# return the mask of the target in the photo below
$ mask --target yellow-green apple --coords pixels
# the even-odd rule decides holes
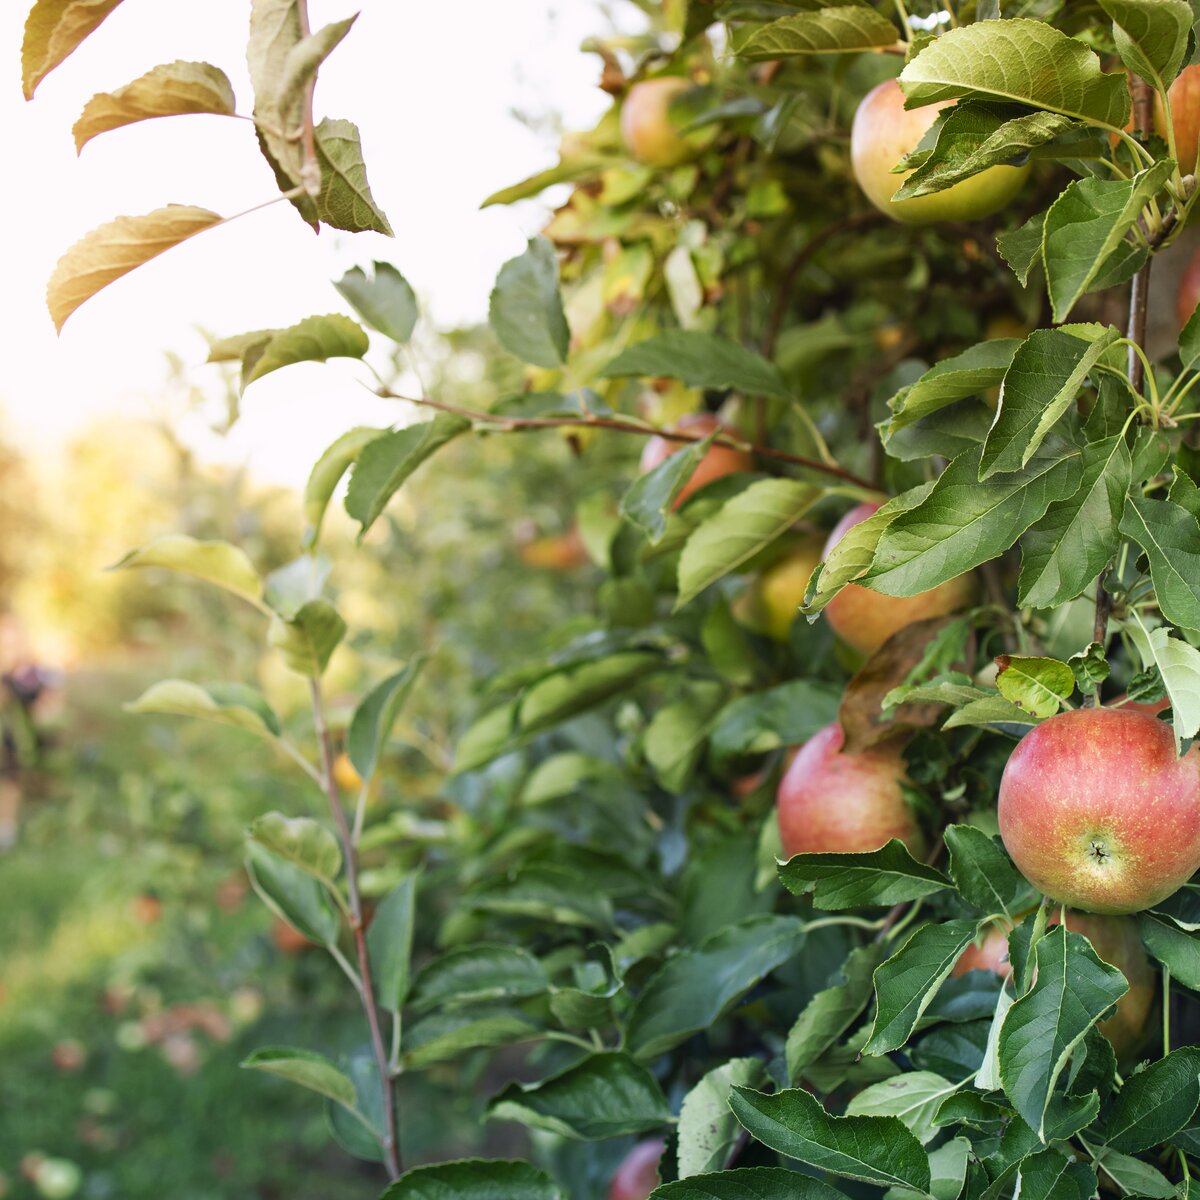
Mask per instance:
[[[1155,717],[1125,708],[1085,708],[1058,714],[1035,727],[1016,746],[1005,767],[999,788],[998,815],[1001,836],[1013,861],[1031,883],[1054,900],[1089,913],[1118,914],[1142,911],[1176,891],[1200,866],[1200,750],[1193,748],[1178,759],[1171,729]]]
[[[646,1200],[659,1184],[658,1165],[666,1146],[660,1138],[638,1142],[619,1166],[613,1178],[608,1194],[608,1200]]]
[[[826,606],[825,613],[834,631],[844,642],[863,655],[871,655],[894,633],[917,620],[950,614],[968,605],[974,597],[975,585],[971,574],[965,574],[947,581],[926,592],[910,597],[890,597],[856,584],[848,584]],[[831,531],[822,555],[826,558],[853,526],[870,517],[881,505],[868,502],[859,505],[847,512]]]
[[[706,452],[674,501],[673,507],[678,508],[700,489],[720,478],[741,471],[754,470],[754,460],[752,454],[726,446],[714,444]],[[646,444],[641,459],[641,471],[645,473],[660,465],[664,460],[698,437],[703,438],[726,427],[712,414],[692,414],[675,423],[674,431],[690,435],[687,440],[670,439],[669,434],[653,436]]]
[[[670,108],[673,101],[691,86],[690,81],[678,76],[666,76],[641,81],[630,87],[621,105],[620,122],[621,134],[629,153],[637,161],[650,167],[668,167],[678,165],[694,155],[713,136],[707,129],[701,134],[686,135],[681,132],[679,122],[671,117]]]
[[[777,641],[786,643],[804,597],[809,578],[821,559],[824,539],[816,531],[806,531],[798,536],[785,554],[759,573],[733,604],[734,614],[744,625]]]
[[[1028,164],[1018,167],[1003,165],[993,166],[946,189],[928,195],[901,200],[891,198],[907,175],[892,173],[892,167],[916,148],[946,102],[910,109],[904,108],[904,95],[896,79],[881,82],[866,95],[856,111],[851,130],[851,164],[857,182],[870,201],[885,214],[901,222],[918,224],[978,219],[993,214],[1008,204],[1023,184],[1029,172]]]
[[[1067,929],[1088,938],[1099,957],[1122,972],[1130,988],[1117,1003],[1114,1014],[1097,1027],[1110,1040],[1119,1058],[1138,1049],[1143,1040],[1155,998],[1156,974],[1144,950],[1134,922],[1128,917],[1101,916],[1068,910],[1065,923]],[[980,941],[966,948],[951,972],[951,976],[961,976],[972,970],[990,971],[1006,979],[1011,976],[1008,939],[1013,926],[1002,920],[990,926]],[[1060,916],[1056,912],[1048,924],[1057,924]]]
[[[915,857],[923,856],[926,846],[925,837],[904,796],[905,764],[899,744],[893,740],[853,754],[843,751],[845,735],[836,721],[820,730],[801,747],[782,778],[777,793],[777,817],[784,854],[874,851],[894,837],[903,840]]]

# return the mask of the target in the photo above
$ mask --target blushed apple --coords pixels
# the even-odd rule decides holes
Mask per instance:
[[[674,501],[673,507],[678,508],[700,489],[720,478],[737,472],[753,470],[755,463],[752,454],[726,446],[713,444],[706,452]],[[673,440],[663,435],[656,435],[646,443],[641,459],[641,470],[644,474],[658,466],[672,454],[683,448],[696,437],[703,438],[726,427],[712,414],[691,414],[676,423],[673,430],[691,435],[688,441]]]
[[[619,1166],[613,1178],[608,1194],[608,1200],[646,1200],[659,1184],[658,1165],[666,1146],[662,1139],[652,1139],[637,1143]]]
[[[1118,914],[1142,911],[1178,890],[1200,866],[1200,752],[1195,748],[1177,759],[1171,728],[1153,716],[1128,709],[1090,708],[1061,713],[1046,720],[1023,737],[1006,763],[999,790],[998,817],[1002,839],[1013,861],[1031,883],[1053,899],[1088,913]]]
[[[867,852],[879,849],[893,837],[904,841],[913,855],[920,858],[926,850],[926,839],[904,796],[905,762],[900,747],[894,740],[854,754],[843,751],[845,736],[836,721],[820,730],[801,747],[782,778],[777,793],[777,817],[784,854],[840,852]]]
[[[706,130],[700,135],[684,135],[677,120],[672,118],[670,108],[673,101],[692,86],[689,80],[678,76],[665,76],[640,81],[630,87],[621,105],[620,126],[622,137],[632,158],[646,166],[667,167],[678,165],[688,160],[711,138],[711,131]]]

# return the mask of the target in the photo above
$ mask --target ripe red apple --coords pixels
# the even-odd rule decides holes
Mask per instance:
[[[891,199],[906,176],[892,173],[892,168],[918,145],[946,102],[905,110],[903,93],[897,80],[887,80],[868,92],[856,111],[851,130],[851,164],[857,182],[870,201],[885,214],[901,222],[919,224],[977,219],[993,214],[1005,206],[1023,185],[1030,167],[995,166],[937,193],[898,201]]]
[[[784,854],[788,857],[800,853],[867,852],[879,849],[891,838],[900,838],[917,858],[927,849],[924,835],[904,798],[905,764],[899,745],[893,740],[854,754],[842,752],[845,739],[841,726],[835,722],[821,729],[801,747],[782,778],[777,793],[777,815]]]
[[[659,1184],[658,1165],[666,1145],[660,1138],[639,1142],[623,1160],[613,1178],[608,1194],[608,1200],[646,1200]]]
[[[1109,917],[1069,911],[1065,923],[1068,930],[1087,937],[1100,958],[1123,972],[1130,988],[1118,1002],[1113,1016],[1099,1023],[1098,1029],[1111,1041],[1118,1057],[1124,1057],[1138,1048],[1142,1042],[1155,998],[1156,974],[1143,948],[1134,922],[1127,917]],[[1012,926],[1007,922],[998,922],[991,926],[981,941],[965,950],[951,972],[951,976],[961,976],[972,970],[987,970],[1008,979],[1012,972],[1008,959],[1008,939]],[[1050,917],[1049,925],[1058,924],[1058,913]]]
[[[1185,67],[1170,86],[1168,92],[1174,126],[1179,169],[1185,175],[1194,173],[1197,162],[1197,152],[1200,145],[1200,64]],[[1154,100],[1154,131],[1166,141],[1167,127],[1166,113],[1161,100],[1156,93]]]
[[[846,585],[824,609],[832,628],[842,640],[866,657],[872,654],[895,632],[917,620],[953,613],[969,604],[974,597],[975,587],[972,575],[966,574],[949,580],[926,592],[903,598],[886,596],[856,584]],[[846,513],[830,533],[823,552],[825,558],[850,529],[873,514],[881,505],[877,503],[862,503]]]
[[[621,105],[620,127],[623,140],[630,154],[636,161],[650,167],[668,167],[678,165],[694,155],[712,136],[710,131],[689,135],[682,134],[677,121],[673,120],[669,110],[673,101],[691,86],[689,79],[676,76],[665,76],[641,81],[631,86]]]
[[[749,453],[729,447],[714,444],[709,448],[676,498],[673,507],[678,508],[700,489],[719,478],[741,471],[754,470],[754,458]],[[641,472],[646,473],[659,465],[669,456],[687,445],[686,441],[671,440],[668,436],[656,435],[646,443],[641,459]],[[725,428],[716,417],[710,414],[691,414],[677,422],[673,429],[695,436],[703,437]]]
[[[1109,914],[1132,913],[1149,907],[1176,891],[1200,866],[1200,752],[1194,748],[1178,760],[1171,730],[1155,717],[1128,709],[1090,708],[1061,713],[1038,725],[1019,742],[1004,769],[999,791],[998,814],[1001,837],[1014,862],[1033,885],[1057,901],[1088,912]]]
[[[1200,301],[1200,249],[1191,258],[1180,279],[1176,300],[1176,313],[1178,322],[1181,328],[1188,322]]]

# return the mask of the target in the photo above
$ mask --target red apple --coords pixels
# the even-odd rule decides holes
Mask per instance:
[[[1118,1002],[1113,1016],[1099,1023],[1098,1029],[1111,1041],[1118,1057],[1124,1057],[1139,1047],[1143,1039],[1155,998],[1156,974],[1145,953],[1134,922],[1128,918],[1099,916],[1069,911],[1065,922],[1067,929],[1087,937],[1100,958],[1123,972],[1130,988]],[[981,941],[965,950],[950,973],[958,977],[976,969],[991,971],[1007,979],[1012,973],[1008,958],[1008,939],[1012,926],[1007,922],[999,922],[991,926]],[[1058,913],[1050,917],[1049,925],[1058,924]]]
[[[975,587],[972,575],[966,574],[947,581],[930,590],[911,597],[890,597],[856,584],[847,585],[826,605],[825,612],[831,626],[841,639],[865,657],[873,653],[894,633],[917,620],[953,613],[969,604],[974,597]],[[849,530],[878,510],[880,503],[862,503],[846,513],[831,532],[824,548],[825,558]]]
[[[851,130],[851,164],[856,179],[869,200],[884,213],[900,222],[920,224],[942,221],[962,221],[986,217],[1006,206],[1023,184],[1029,172],[1029,164],[1019,167],[1003,165],[992,167],[937,193],[898,201],[891,199],[906,175],[892,173],[892,168],[918,145],[946,102],[905,110],[903,93],[897,80],[887,80],[868,92],[856,111]]]
[[[749,453],[729,447],[713,444],[705,454],[675,500],[673,507],[678,508],[700,489],[719,478],[741,471],[754,470],[754,458]],[[668,436],[658,435],[647,441],[641,459],[641,472],[645,473],[655,468],[671,455],[687,445],[687,441],[671,440]],[[695,436],[704,437],[725,427],[712,414],[692,414],[678,421],[673,429]]]
[[[1179,169],[1185,175],[1193,173],[1196,168],[1198,147],[1200,143],[1200,64],[1184,67],[1167,91],[1174,126]],[[1154,131],[1166,141],[1167,125],[1166,114],[1160,98],[1156,94],[1154,101]]]
[[[613,1178],[608,1194],[608,1200],[646,1200],[659,1184],[658,1165],[666,1145],[660,1138],[639,1142],[623,1160]]]
[[[678,122],[672,119],[670,109],[672,102],[692,85],[688,79],[677,76],[666,76],[641,81],[631,86],[621,105],[620,124],[622,137],[631,156],[644,165],[655,167],[671,167],[686,161],[712,137],[708,130],[699,135],[686,136],[681,133]]]
[[[1089,912],[1113,914],[1138,912],[1173,894],[1200,866],[1200,752],[1193,748],[1181,759],[1176,757],[1172,731],[1155,717],[1126,709],[1093,708],[1064,712],[1041,723],[1020,741],[1006,764],[999,789],[998,816],[1002,840],[1017,866],[1035,887],[1059,902]]]
[[[903,840],[915,857],[923,856],[926,848],[925,838],[904,796],[905,764],[899,745],[893,740],[854,754],[843,752],[844,732],[836,722],[820,730],[801,747],[782,778],[777,793],[777,815],[784,854],[840,852],[867,852],[879,849],[892,837]]]
[[[589,560],[586,548],[577,526],[573,526],[564,533],[539,536],[520,545],[519,552],[522,562],[533,568],[557,571],[569,571],[587,564]]]
[[[1176,313],[1178,322],[1181,328],[1188,322],[1200,301],[1200,249],[1191,258],[1180,279],[1177,293]]]

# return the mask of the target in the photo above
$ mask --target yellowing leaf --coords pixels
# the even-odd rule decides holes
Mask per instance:
[[[114,569],[141,567],[157,567],[196,577],[238,595],[261,608],[263,591],[262,579],[243,550],[225,541],[201,541],[186,535],[167,535],[131,552],[114,565]]]
[[[219,68],[203,62],[176,61],[158,66],[126,85],[112,92],[97,94],[86,104],[73,129],[77,152],[92,138],[106,131],[145,120],[175,115],[206,113],[231,116],[235,110],[235,97],[227,76]]]
[[[47,287],[47,305],[58,332],[72,312],[106,286],[167,250],[224,220],[219,214],[197,207],[172,204],[142,216],[120,217],[93,230],[72,246],[58,262]]]
[[[40,81],[75,50],[119,4],[122,0],[37,0],[26,21],[22,49],[22,79],[25,98],[31,100]]]

